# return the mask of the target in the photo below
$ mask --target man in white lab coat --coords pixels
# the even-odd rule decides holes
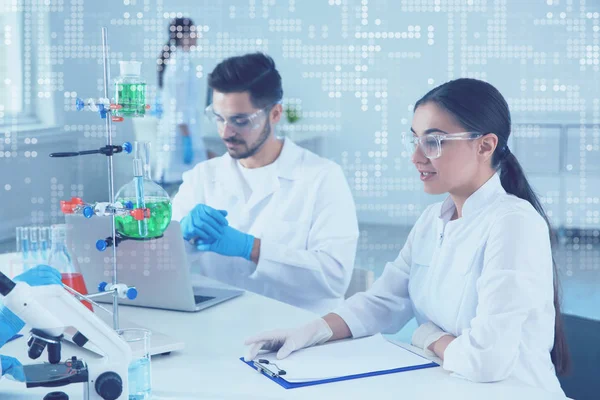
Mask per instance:
[[[183,175],[183,183],[173,202],[173,219],[180,221],[184,239],[195,245],[195,262],[203,275],[318,313],[332,310],[341,303],[351,278],[359,232],[354,203],[344,174],[339,166],[296,145],[289,139],[276,138],[274,128],[282,116],[281,98],[283,94],[280,76],[272,59],[264,54],[257,53],[227,59],[220,63],[209,76],[209,85],[213,90],[213,103],[205,112],[217,125],[220,135],[227,147],[227,153],[220,157],[201,163]]]

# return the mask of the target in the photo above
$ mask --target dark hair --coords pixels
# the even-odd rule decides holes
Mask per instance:
[[[158,85],[161,89],[163,86],[164,73],[168,64],[168,60],[175,48],[182,45],[182,37],[183,33],[190,33],[195,32],[196,28],[193,22],[190,18],[174,18],[169,25],[169,38],[167,42],[164,46],[157,60]]]
[[[257,108],[263,108],[276,103],[282,99],[283,95],[282,82],[281,77],[275,66],[275,63],[271,57],[262,53],[252,53],[241,56],[237,56],[225,59],[215,67],[208,77],[208,83],[209,87],[221,93],[248,92],[253,106]]]
[[[488,133],[494,133],[498,138],[498,143],[491,160],[492,168],[500,170],[500,177],[503,188],[509,193],[528,201],[545,220],[549,228],[552,247],[556,244],[556,237],[549,220],[538,198],[529,183],[517,159],[509,150],[507,144],[511,131],[511,119],[508,105],[501,93],[491,84],[475,79],[461,78],[443,84],[430,91],[415,104],[415,110],[421,105],[432,102],[446,110],[468,131]],[[567,373],[570,367],[570,359],[560,311],[560,289],[556,264],[553,256],[555,327],[554,344],[551,353],[552,361],[559,376]]]

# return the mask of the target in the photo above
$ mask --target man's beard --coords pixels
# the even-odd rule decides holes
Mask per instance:
[[[228,149],[229,155],[234,159],[245,159],[251,157],[257,153],[262,147],[268,138],[271,130],[270,121],[267,119],[265,126],[259,137],[255,143],[250,148],[245,141],[233,140],[225,140],[226,142],[235,143],[243,145],[247,149],[243,152],[237,153],[232,151],[231,149]]]

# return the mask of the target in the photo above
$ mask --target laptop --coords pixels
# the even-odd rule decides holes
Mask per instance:
[[[193,312],[203,310],[241,295],[245,291],[236,289],[207,278],[194,276],[193,283],[187,258],[185,243],[182,236],[180,224],[173,220],[161,238],[146,240],[124,240],[117,246],[117,273],[118,282],[137,287],[138,294],[136,300],[119,299],[119,304],[162,309]],[[112,258],[113,250],[110,246],[103,252],[98,251],[95,245],[97,240],[111,236],[111,217],[93,217],[89,219],[79,215],[66,215],[67,231],[67,246],[71,255],[78,263],[89,292],[96,291],[100,282],[112,282],[113,271]],[[112,296],[108,295],[93,299],[98,302],[112,303]]]

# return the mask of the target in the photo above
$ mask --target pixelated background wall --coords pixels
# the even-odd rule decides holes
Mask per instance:
[[[103,121],[94,113],[75,111],[75,97],[99,97],[102,93],[101,26],[108,27],[112,77],[118,76],[118,60],[142,60],[142,74],[149,86],[150,103],[156,92],[156,58],[166,41],[169,21],[178,15],[192,18],[201,36],[193,56],[198,60],[197,83],[205,93],[207,75],[222,58],[254,51],[263,51],[273,56],[284,79],[285,104],[298,107],[302,118],[294,124],[283,123],[279,130],[342,165],[356,200],[360,222],[410,225],[427,205],[440,199],[422,193],[422,185],[401,143],[401,135],[409,130],[413,103],[427,91],[446,80],[464,76],[485,79],[499,88],[510,104],[514,123],[511,147],[520,159],[557,226],[591,228],[600,227],[600,135],[599,70],[600,2],[577,0],[387,0],[203,0],[126,0],[105,2],[76,0],[29,1],[1,0],[2,22],[0,33],[0,86],[0,161],[1,237],[10,237],[16,224],[48,224],[62,220],[57,201],[78,194],[90,202],[107,199],[106,160],[101,156],[64,160],[49,160],[47,154],[52,151],[101,147],[105,142]],[[117,188],[130,179],[131,159],[116,156]],[[134,125],[130,120],[115,125],[115,143],[134,139]],[[35,130],[25,130],[11,116],[20,110],[31,116]],[[215,128],[203,122],[203,133],[214,139]],[[198,105],[199,112],[207,105],[203,102]]]

